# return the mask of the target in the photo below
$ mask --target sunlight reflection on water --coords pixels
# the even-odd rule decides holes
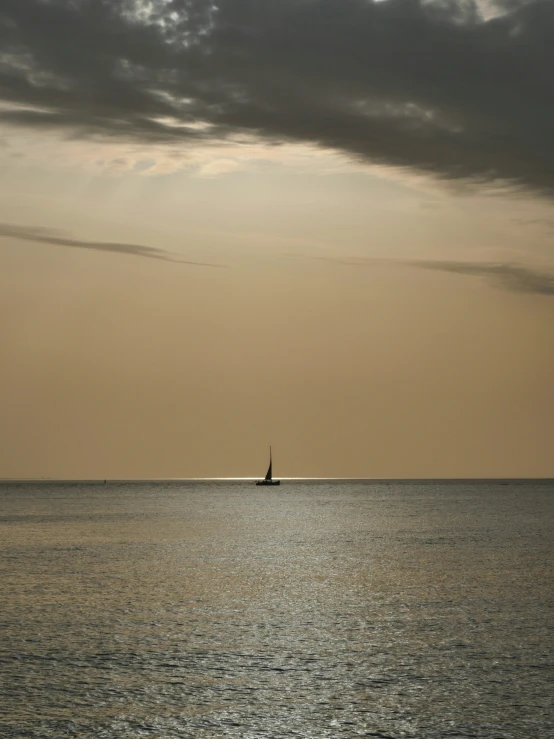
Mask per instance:
[[[3,597],[2,614],[0,732],[4,737],[108,737],[354,737],[538,737],[547,735],[551,702],[552,544],[553,486],[545,485],[330,482],[292,482],[267,492],[250,484],[207,482],[193,484],[17,485],[0,487]]]

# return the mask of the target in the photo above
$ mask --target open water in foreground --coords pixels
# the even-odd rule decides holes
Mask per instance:
[[[167,739],[378,737],[536,739],[552,736],[552,626],[554,622],[552,563],[554,485],[548,484],[293,482],[266,489],[242,483],[63,485],[5,485],[0,488],[0,547],[1,551],[0,736],[37,739],[157,737]]]

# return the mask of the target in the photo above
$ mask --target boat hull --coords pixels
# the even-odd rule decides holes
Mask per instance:
[[[280,485],[280,480],[260,480],[255,483],[258,486],[265,486]]]

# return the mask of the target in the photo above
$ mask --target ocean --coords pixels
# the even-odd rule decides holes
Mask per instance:
[[[482,482],[332,481],[283,481],[280,487],[262,488],[240,481],[2,484],[0,488],[0,735],[4,739],[125,739],[322,738],[329,737],[538,739],[553,736],[553,602],[554,482]]]

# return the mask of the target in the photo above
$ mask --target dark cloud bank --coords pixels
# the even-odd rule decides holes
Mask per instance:
[[[114,137],[145,142],[190,142],[251,134],[274,142],[303,141],[337,149],[364,160],[408,168],[451,180],[509,184],[553,196],[554,190],[554,2],[550,0],[498,0],[499,14],[485,22],[473,0],[235,0],[192,0],[44,0],[0,0],[0,97],[4,102],[0,119],[20,126],[66,130],[68,135]],[[206,127],[185,127],[203,121]]]
[[[42,227],[29,227],[10,224],[0,223],[0,237],[7,237],[12,239],[50,245],[124,254],[190,265],[209,267],[216,267],[221,265],[193,261],[182,259],[176,255],[158,248],[135,244],[107,242],[94,242],[72,238],[54,229]]]

